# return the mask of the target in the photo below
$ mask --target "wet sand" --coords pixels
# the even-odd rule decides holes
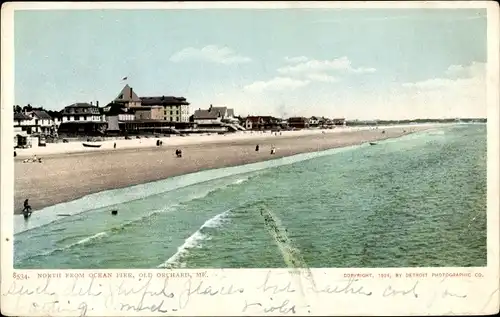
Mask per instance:
[[[67,154],[42,155],[43,163],[22,163],[23,158],[15,158],[15,174],[14,213],[19,214],[23,207],[23,201],[28,197],[33,210],[38,210],[48,206],[77,199],[86,195],[106,190],[136,185],[202,170],[247,164],[302,153],[317,151],[391,138],[432,128],[428,126],[414,126],[405,128],[388,128],[383,135],[382,129],[296,136],[279,136],[256,140],[229,140],[225,142],[209,143],[197,145],[193,144],[178,146],[165,146],[153,148],[123,149]],[[183,151],[183,158],[176,158],[174,152],[179,146]],[[270,155],[270,150],[273,145],[278,149],[275,155]],[[260,144],[260,152],[255,151],[256,144]]]

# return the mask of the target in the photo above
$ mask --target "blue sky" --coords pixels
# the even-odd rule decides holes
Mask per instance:
[[[15,11],[15,104],[28,104],[58,110],[71,103],[98,100],[103,105],[115,98],[123,86],[122,78],[128,76],[128,82],[140,96],[163,95],[185,96],[191,103],[191,109],[204,108],[211,104],[232,107],[238,115],[266,114],[283,116],[302,115],[321,115],[354,119],[477,116],[486,116],[486,94],[484,80],[487,47],[486,30],[486,10],[476,9],[425,10],[421,9],[248,9],[240,10],[231,9],[205,10],[74,10]]]

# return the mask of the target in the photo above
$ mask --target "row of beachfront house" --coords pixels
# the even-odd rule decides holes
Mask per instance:
[[[323,117],[293,117],[286,120],[270,116],[248,116],[243,118],[235,116],[234,109],[226,107],[215,107],[211,105],[208,109],[197,109],[192,116],[189,110],[190,103],[183,97],[165,96],[139,97],[129,85],[125,86],[114,100],[101,108],[99,102],[77,103],[67,106],[56,115],[50,116],[46,111],[37,110],[14,113],[14,127],[19,128],[29,134],[60,135],[68,136],[117,135],[148,133],[214,132],[231,132],[243,130],[270,130],[294,128],[299,129],[314,127],[328,127],[336,125],[345,125],[345,119],[335,119],[331,120]]]

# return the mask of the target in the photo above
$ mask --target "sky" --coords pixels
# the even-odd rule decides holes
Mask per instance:
[[[487,56],[486,9],[215,9],[187,10],[64,10],[16,11],[14,16],[15,56],[15,103],[22,106],[27,104],[57,111],[75,102],[99,101],[102,106],[113,100],[127,82],[139,96],[184,96],[191,104],[191,112],[199,108],[208,108],[210,104],[234,108],[236,115],[319,116],[353,119],[388,119],[486,117],[486,92],[485,77]]]

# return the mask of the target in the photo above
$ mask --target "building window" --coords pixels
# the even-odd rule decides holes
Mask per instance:
[[[179,117],[176,117],[176,121],[179,121]]]
[[[173,121],[173,117],[170,117],[170,121]]]
[[[78,121],[80,118],[77,114],[74,118],[75,121]]]
[[[173,111],[171,109],[170,114],[171,115],[173,115]]]
[[[176,112],[177,116],[179,114],[179,110],[177,110]]]

